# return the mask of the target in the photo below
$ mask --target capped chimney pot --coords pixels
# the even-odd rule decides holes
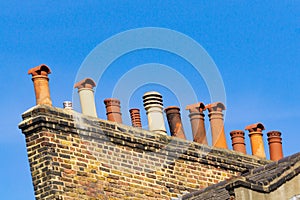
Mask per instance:
[[[51,72],[50,68],[46,65],[44,64],[42,64],[33,68],[29,69],[28,74],[30,74],[32,75],[32,79],[34,86],[36,101],[36,105],[47,105],[52,106],[52,103],[50,95],[49,82],[48,74],[52,73]]]
[[[88,115],[93,117],[97,117],[96,107],[95,105],[94,92],[93,87],[97,86],[96,85],[92,78],[86,78],[78,82],[74,85],[74,88],[78,88],[78,91],[80,99],[81,109],[83,114]]]
[[[189,110],[190,114],[189,114],[192,130],[193,137],[193,141],[202,144],[208,144],[206,134],[206,132],[204,120],[204,116],[205,116],[203,112],[204,111],[206,110],[204,103],[200,102],[199,103],[193,104],[186,106],[186,110]]]
[[[149,130],[160,134],[167,135],[166,132],[163,115],[163,102],[162,95],[159,93],[155,91],[149,91],[151,92],[146,92],[143,96],[144,108],[145,108],[148,119],[148,124]]]
[[[176,106],[170,106],[166,108],[164,110],[167,116],[167,118],[171,134],[171,136],[177,137],[182,139],[186,139],[186,137],[183,129],[180,112],[180,108]]]
[[[63,108],[69,110],[73,110],[72,102],[70,101],[64,101],[63,104]]]
[[[210,120],[211,131],[212,135],[212,145],[215,147],[224,148],[228,148],[227,146],[225,133],[224,128],[223,114],[222,111],[226,109],[223,103],[219,102],[214,102],[216,103],[213,103],[206,105],[206,109],[208,109],[209,113],[208,115]]]
[[[263,139],[263,135],[262,131],[266,129],[262,123],[254,123],[256,124],[252,124],[245,127],[246,128],[244,129],[249,131],[249,135],[251,144],[252,154],[253,155],[263,158],[266,158],[265,152]]]
[[[269,149],[270,155],[270,159],[274,161],[277,161],[284,157],[283,156],[282,143],[281,132],[277,131],[271,131],[267,133],[268,139]]]
[[[244,135],[245,135],[244,131],[240,130],[233,130],[235,131],[231,131],[230,134],[232,141],[232,146],[234,151],[240,152],[246,154],[246,150],[245,139]]]
[[[140,110],[137,108],[133,108],[129,110],[131,118],[132,126],[135,127],[142,128],[141,120],[140,115]]]
[[[107,120],[119,123],[122,123],[122,116],[120,108],[120,101],[118,99],[114,98],[109,98],[104,100],[104,103],[106,107],[106,110]]]

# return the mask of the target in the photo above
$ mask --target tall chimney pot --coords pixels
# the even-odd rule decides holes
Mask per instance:
[[[93,89],[96,85],[92,78],[86,78],[78,82],[74,85],[74,88],[78,88],[78,91],[80,99],[81,109],[83,114],[88,115],[93,117],[97,117],[96,106],[95,107],[94,91]]]
[[[200,103],[193,104],[186,106],[186,110],[189,110],[190,114],[189,114],[191,125],[193,137],[193,141],[202,144],[208,144],[206,134],[206,132],[204,120],[204,116],[205,116],[203,112],[206,109],[204,104],[202,102],[198,102]]]
[[[153,91],[149,91],[151,92],[146,92],[143,96],[144,108],[145,108],[148,119],[148,122],[149,130],[160,134],[167,135],[166,132],[163,115],[163,101],[162,96],[160,93]]]
[[[167,116],[167,118],[171,134],[171,136],[177,137],[182,139],[186,139],[186,137],[183,129],[180,112],[180,108],[176,106],[170,106],[166,108],[164,110]]]
[[[230,133],[232,141],[232,146],[234,151],[240,152],[246,154],[245,138],[244,135],[245,135],[244,131],[240,130],[233,130],[235,131],[231,131]]]
[[[270,159],[274,161],[280,160],[283,156],[282,143],[281,132],[277,131],[271,131],[267,133],[268,139],[269,149],[270,155]]]
[[[129,110],[131,118],[132,126],[135,127],[142,128],[141,120],[140,115],[140,110],[136,108],[133,108]]]
[[[106,107],[106,110],[107,120],[119,123],[122,123],[122,116],[120,108],[120,101],[118,99],[114,98],[109,98],[104,100],[104,103]]]
[[[206,105],[206,110],[207,108],[209,112],[208,117],[209,115],[211,129],[212,135],[212,145],[215,147],[224,148],[228,148],[227,146],[225,133],[224,130],[224,126],[223,115],[222,111],[226,109],[225,108],[224,104],[220,102],[215,102],[217,103],[214,103]]]
[[[51,72],[50,68],[46,65],[44,64],[42,64],[38,66],[30,69],[27,73],[32,75],[32,80],[34,85],[34,89],[36,98],[36,105],[45,105],[52,106],[52,103],[50,95],[49,82],[48,74],[52,73]]]
[[[253,155],[263,158],[266,158],[265,152],[264,148],[263,135],[262,131],[266,129],[262,123],[255,123],[257,124],[252,124],[245,127],[246,128],[244,129],[249,131],[249,135],[251,144],[252,154]]]

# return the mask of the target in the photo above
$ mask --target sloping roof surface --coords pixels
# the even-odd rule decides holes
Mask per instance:
[[[248,170],[244,172],[239,176],[219,183],[198,191],[187,194],[182,197],[183,200],[188,199],[196,199],[219,200],[230,199],[230,194],[233,194],[234,190],[232,189],[239,187],[243,187],[260,192],[267,193],[273,191],[279,187],[287,181],[291,179],[300,173],[300,152],[293,155],[284,158],[278,161],[253,169]]]

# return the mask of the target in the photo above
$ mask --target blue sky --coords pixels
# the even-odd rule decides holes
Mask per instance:
[[[270,130],[280,130],[283,135],[284,154],[289,155],[299,151],[299,135],[298,125],[300,121],[300,86],[299,82],[300,72],[299,66],[300,56],[299,52],[300,40],[300,1],[140,1],[113,1],[65,1],[61,3],[57,1],[31,1],[27,3],[18,1],[0,1],[0,25],[1,97],[2,113],[0,137],[0,190],[1,198],[15,200],[19,199],[30,200],[34,198],[24,138],[17,126],[21,119],[21,114],[36,104],[31,79],[27,74],[29,68],[45,63],[51,68],[50,81],[51,98],[55,107],[62,107],[63,101],[72,99],[74,81],[81,64],[90,52],[100,43],[116,34],[131,29],[147,27],[159,27],[178,31],[192,38],[205,49],[214,61],[219,70],[225,86],[227,111],[225,122],[228,143],[230,147],[229,132],[235,129],[243,129],[246,125],[261,121],[266,127],[265,133]],[[170,67],[186,78],[190,83],[200,101],[210,103],[209,92],[201,76],[197,75],[190,64],[178,56],[167,52],[155,49],[145,49],[126,54],[115,60],[103,75],[95,92],[98,117],[105,118],[103,99],[109,97],[117,82],[123,76],[128,75],[128,71],[137,66],[149,63],[159,63]],[[170,90],[169,86],[152,83],[147,85],[137,85],[137,90],[131,91],[130,99],[120,99],[123,104],[141,109],[143,126],[147,125],[146,116],[142,106],[141,96],[145,91],[155,89],[163,94],[166,106],[182,104],[179,99],[187,94]],[[185,131],[190,136],[190,129],[188,121],[188,114],[181,105]],[[164,77],[179,88],[183,83],[172,77]],[[122,110],[125,124],[130,124],[127,110]],[[248,136],[246,136],[247,152],[251,153]],[[147,78],[149,75],[141,73],[139,79]],[[266,142],[264,147],[268,153],[268,147]]]

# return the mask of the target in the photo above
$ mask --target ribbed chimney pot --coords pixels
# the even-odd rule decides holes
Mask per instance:
[[[251,142],[252,155],[263,158],[266,158],[265,152],[263,139],[263,135],[262,131],[266,129],[262,123],[255,123],[257,124],[252,124],[245,127],[246,128],[244,129],[249,131],[250,142]]]
[[[233,150],[239,152],[246,154],[246,150],[245,139],[244,135],[245,135],[244,131],[240,130],[233,130],[235,131],[231,131],[230,134],[231,137]]]
[[[107,120],[119,123],[122,123],[122,116],[120,108],[120,101],[118,99],[114,98],[109,98],[104,100],[104,103],[106,107],[106,110]]]
[[[35,95],[36,99],[36,105],[47,105],[52,106],[52,103],[50,95],[49,82],[48,74],[52,73],[51,72],[50,68],[47,65],[43,64],[36,67],[32,68],[27,73],[32,75],[32,79],[34,86]]]
[[[149,130],[160,134],[167,135],[166,132],[163,115],[163,101],[162,96],[160,93],[153,91],[152,91],[145,93],[143,96],[144,108],[145,108],[148,119],[148,124]]]
[[[277,131],[271,131],[267,133],[268,139],[269,149],[270,155],[270,159],[274,161],[280,160],[283,156],[282,143],[281,132]]]
[[[189,114],[192,131],[193,137],[193,141],[198,143],[207,145],[208,144],[207,139],[205,126],[204,119],[205,114],[202,112],[206,110],[205,106],[202,102],[198,102],[200,103],[193,104],[186,106],[186,110],[189,110],[190,114]]]
[[[136,108],[133,108],[129,110],[131,118],[132,126],[135,127],[142,128],[141,120],[140,115],[140,110]]]
[[[166,108],[165,107],[165,111],[167,118],[171,134],[171,136],[177,137],[182,139],[186,139],[186,137],[183,129],[180,112],[180,108],[176,106],[170,106]]]
[[[222,111],[226,109],[225,108],[224,104],[220,102],[215,102],[217,103],[214,103],[206,105],[206,109],[208,109],[209,113],[208,115],[210,120],[211,131],[212,135],[212,145],[215,147],[224,148],[228,148],[227,146],[225,133],[224,130],[224,126],[223,115]]]
[[[95,107],[94,91],[93,89],[96,85],[92,78],[86,78],[78,82],[74,85],[74,88],[78,88],[78,91],[80,99],[81,108],[82,112],[84,115],[88,115],[93,117],[97,117],[96,106]]]

